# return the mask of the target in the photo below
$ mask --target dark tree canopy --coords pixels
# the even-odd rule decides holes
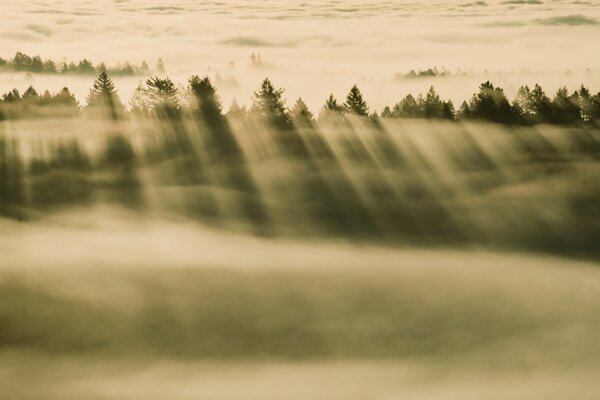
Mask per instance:
[[[495,122],[510,124],[516,122],[516,116],[511,105],[505,95],[503,89],[494,86],[490,81],[481,84],[479,88],[479,92],[473,96],[468,105],[468,111],[464,116],[468,118],[479,119]]]
[[[312,125],[314,121],[314,117],[301,97],[298,98],[291,111],[292,116],[294,120],[294,122],[301,126]]]
[[[360,116],[364,117],[369,115],[369,111],[368,106],[366,102],[363,98],[362,94],[355,84],[351,89],[346,98],[346,102],[344,104],[345,109],[350,113]]]
[[[195,74],[188,81],[188,90],[192,96],[194,101],[193,106],[198,108],[205,117],[214,116],[222,116],[222,105],[214,87],[208,77],[201,78]]]
[[[166,78],[153,77],[145,81],[145,85],[140,84],[134,93],[131,103],[133,111],[148,111],[152,110],[163,111],[174,111],[179,109],[178,91],[175,85],[171,79]]]
[[[104,70],[93,83],[93,87],[89,91],[86,101],[88,109],[95,109],[108,112],[113,119],[117,119],[124,111],[124,107],[119,97],[113,81]]]
[[[252,111],[257,113],[271,123],[275,127],[281,129],[288,129],[292,127],[292,122],[289,114],[285,106],[285,101],[283,98],[284,89],[276,89],[268,78],[263,80],[263,81],[259,90],[254,92]]]

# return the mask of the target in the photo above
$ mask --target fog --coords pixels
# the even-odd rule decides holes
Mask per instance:
[[[598,399],[600,395],[600,304],[600,129],[600,60],[596,50],[600,32],[600,3],[574,0],[294,1],[76,0],[21,2],[3,1],[0,29],[0,58],[9,60],[18,52],[60,62],[87,59],[110,66],[147,62],[152,74],[172,78],[147,82],[130,104],[134,91],[149,76],[88,76],[74,72],[30,73],[0,64],[0,95],[16,87],[22,94],[30,85],[57,95],[8,94],[0,102],[0,398],[24,400],[369,399]],[[374,115],[411,93],[416,97],[434,85],[437,92],[414,103],[420,114]],[[538,84],[546,90],[509,104],[521,86]],[[322,109],[330,92],[341,101],[336,108]],[[289,110],[301,96],[314,116],[302,109]],[[444,72],[436,76],[414,77],[429,68]],[[67,85],[84,109],[68,93],[57,93]],[[359,89],[341,106],[354,83]],[[228,108],[234,100],[250,108]],[[470,106],[459,110],[461,102],[472,98]],[[481,85],[488,80],[504,89]],[[153,66],[164,59],[165,71]],[[570,89],[553,97],[562,85]]]
[[[378,398],[407,393],[415,399],[445,399],[451,396],[469,399],[597,397],[599,308],[597,186],[598,131],[558,126],[508,127],[502,125],[401,120],[335,119],[287,132],[278,132],[254,116],[228,116],[231,138],[224,129],[211,138],[211,129],[184,115],[169,121],[137,114],[123,121],[84,118],[46,121],[13,121],[3,124],[1,185],[16,195],[2,200],[0,227],[0,343],[0,392],[22,399],[191,399],[200,397],[265,399],[288,398]]]
[[[210,2],[178,1],[167,4],[150,1],[103,1],[87,2],[78,0],[27,3],[9,1],[3,7],[4,22],[0,28],[1,57],[11,57],[17,51],[40,55],[44,58],[78,60],[83,58],[115,64],[126,61],[137,63],[145,60],[152,65],[159,57],[164,59],[169,76],[182,84],[192,74],[208,74],[214,80],[218,72],[224,80],[216,83],[226,106],[234,99],[249,105],[252,91],[266,75],[286,88],[290,100],[302,96],[316,113],[330,92],[342,96],[352,84],[358,82],[375,110],[393,103],[410,92],[423,92],[433,83],[443,97],[461,101],[473,93],[480,82],[491,79],[513,95],[521,84],[539,83],[551,94],[562,84],[574,89],[582,83],[595,87],[600,86],[600,60],[593,50],[600,36],[600,7],[593,2],[569,1],[430,1],[417,4],[405,1],[313,1],[300,4],[290,1],[232,1]],[[0,92],[18,86],[22,91],[32,82],[40,89],[61,89],[66,83],[60,78],[11,74],[0,76]],[[435,67],[469,73],[466,77],[452,77],[432,80],[394,81],[395,74]],[[73,79],[68,84],[82,102],[93,79]],[[127,101],[141,78],[116,79],[122,95]],[[264,64],[252,66],[248,60],[251,53],[261,54]]]
[[[415,399],[478,398],[596,398],[599,348],[596,340],[600,311],[595,300],[600,293],[597,264],[550,257],[472,250],[394,249],[329,242],[314,243],[265,239],[215,232],[194,224],[132,219],[97,209],[92,218],[73,215],[26,226],[3,224],[0,282],[3,350],[0,354],[0,393],[22,399],[194,399],[199,397],[264,399],[291,398],[375,398],[408,394]]]

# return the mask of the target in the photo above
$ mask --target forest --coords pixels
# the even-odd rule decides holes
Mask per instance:
[[[177,215],[222,229],[279,237],[334,237],[352,240],[425,245],[481,245],[598,257],[595,240],[600,234],[600,215],[597,208],[600,147],[597,124],[600,115],[599,98],[583,86],[571,93],[561,88],[551,100],[539,86],[521,88],[511,103],[499,88],[488,82],[457,110],[431,88],[425,95],[409,96],[380,114],[372,112],[357,85],[352,87],[343,103],[331,94],[316,117],[300,98],[287,108],[283,91],[266,78],[254,93],[250,108],[233,103],[225,113],[216,89],[208,77],[192,76],[183,91],[169,78],[152,77],[137,88],[127,108],[107,72],[102,72],[94,82],[82,108],[67,87],[55,95],[30,88],[22,94],[15,90],[4,95],[0,108],[5,122],[0,128],[0,215],[20,221],[36,220],[63,210],[109,204],[138,213],[154,212],[169,215]],[[543,209],[534,205],[544,201]]]
[[[330,115],[351,115],[362,117],[395,119],[400,118],[457,121],[478,121],[527,126],[539,124],[576,125],[596,125],[600,117],[600,92],[594,94],[584,85],[573,91],[561,86],[551,98],[538,83],[531,88],[527,85],[521,86],[512,102],[505,94],[503,89],[488,81],[481,84],[476,93],[456,107],[451,100],[443,100],[433,86],[424,94],[413,95],[409,94],[393,105],[384,107],[379,114],[371,110],[357,85],[353,85],[343,102],[339,100],[331,93],[315,117],[300,97],[291,107],[287,107],[283,96],[284,90],[275,86],[267,77],[261,84],[249,109],[234,102],[229,109],[229,113],[269,113],[283,127],[309,122],[314,123]],[[109,106],[111,117],[122,118],[131,113],[146,113],[156,110],[169,110],[169,115],[189,109],[194,101],[196,87],[201,79],[197,76],[190,77],[186,90],[181,90],[170,78],[157,76],[148,79],[137,88],[128,106],[120,98],[113,82],[106,70],[102,70],[89,92],[84,105],[80,104],[67,87],[56,93],[45,92],[39,93],[32,85],[22,93],[15,89],[3,94],[0,100],[0,119],[24,119],[74,116]],[[206,76],[203,81],[214,93],[215,89]],[[93,73],[97,69],[90,67]]]
[[[64,59],[58,62],[51,59],[42,59],[39,55],[31,56],[21,52],[16,52],[13,58],[7,59],[0,57],[0,72],[22,72],[44,74],[63,74],[96,75],[106,71],[114,76],[125,76],[148,75],[154,71],[157,73],[164,73],[164,63],[161,58],[157,61],[156,68],[152,69],[144,60],[138,65],[127,62],[112,66],[108,66],[103,62],[96,64],[85,58],[77,62],[71,61]]]

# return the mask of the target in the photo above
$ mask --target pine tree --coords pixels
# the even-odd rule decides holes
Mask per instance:
[[[591,120],[593,113],[593,108],[592,97],[588,88],[583,85],[582,84],[579,90],[579,96],[580,114],[582,121],[588,122]]]
[[[33,87],[34,86],[29,86],[23,94],[23,99],[28,98],[35,98],[39,97],[38,93],[37,92]]]
[[[295,122],[302,126],[312,125],[314,121],[314,117],[301,97],[298,98],[291,111],[292,116]]]
[[[270,80],[267,77],[262,83],[259,90],[254,92],[252,111],[257,113],[267,120],[275,127],[281,129],[288,129],[292,127],[291,119],[285,105],[285,101],[283,98],[284,89],[275,89],[275,88]]]
[[[188,81],[188,92],[192,95],[195,102],[194,106],[198,106],[203,113],[212,113],[221,115],[222,105],[214,87],[208,77],[201,78],[195,74]]]
[[[344,109],[343,105],[340,105],[337,100],[334,96],[333,94],[330,94],[326,101],[324,108],[325,109],[329,111],[337,112],[341,113],[345,110]]]
[[[389,106],[385,106],[382,110],[381,115],[382,118],[394,118],[394,115],[392,111]]]
[[[154,77],[146,80],[146,87],[141,89],[144,97],[145,97],[146,103],[149,108],[154,109],[160,108],[172,110],[179,108],[178,91],[174,84],[170,78],[164,78]]]
[[[443,102],[443,106],[441,118],[452,121],[456,120],[456,113],[454,105],[452,101],[448,100],[448,101]]]
[[[369,115],[368,107],[366,102],[363,98],[362,94],[356,85],[354,85],[347,96],[346,101],[344,105],[345,109],[349,112],[359,116],[365,117]]]
[[[423,102],[423,113],[426,118],[442,118],[443,114],[444,105],[438,94],[436,92],[432,85],[426,95]]]
[[[392,113],[395,118],[416,118],[421,117],[423,113],[420,105],[417,101],[412,94],[409,94],[393,107]]]
[[[93,108],[108,111],[113,119],[117,119],[124,111],[124,107],[119,97],[113,81],[104,70],[94,82],[92,87],[89,92],[86,100],[88,108]]]

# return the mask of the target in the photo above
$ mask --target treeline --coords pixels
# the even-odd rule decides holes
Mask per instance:
[[[0,58],[0,71],[21,72],[52,74],[68,74],[97,75],[105,71],[111,75],[116,76],[124,76],[149,75],[153,73],[164,74],[164,62],[160,59],[158,60],[155,68],[153,69],[144,61],[138,65],[127,62],[112,66],[108,66],[103,62],[96,64],[85,58],[77,62],[68,62],[65,60],[58,62],[48,59],[43,59],[38,55],[33,57],[18,51],[12,59]]]
[[[565,87],[560,88],[551,99],[537,83],[532,89],[527,86],[520,87],[515,97],[511,102],[500,87],[496,87],[489,81],[479,85],[479,91],[468,100],[463,102],[457,111],[452,101],[443,101],[432,86],[425,95],[420,95],[416,98],[410,94],[392,107],[385,107],[381,113],[382,117],[391,118],[415,118],[461,120],[480,120],[505,124],[533,125],[541,123],[554,124],[583,124],[596,123],[600,116],[600,92],[592,96],[589,89],[583,85],[572,93]]]
[[[394,77],[395,80],[412,79],[420,78],[424,78],[443,77],[451,75],[451,72],[444,68],[439,68],[435,67],[421,70],[415,70],[413,69],[406,73],[397,73]],[[459,71],[458,70],[457,75],[465,75],[466,73]]]
[[[249,109],[234,102],[230,105],[229,114],[260,114],[280,128],[287,128],[297,124],[314,123],[326,117],[350,115],[373,118],[405,118],[456,121],[477,120],[511,125],[562,124],[566,125],[597,124],[600,119],[600,92],[594,95],[583,85],[572,93],[562,86],[551,99],[537,83],[533,88],[522,86],[512,101],[508,99],[502,88],[494,86],[490,81],[481,84],[478,91],[457,109],[451,100],[443,100],[432,86],[426,93],[414,96],[410,93],[394,105],[384,107],[380,115],[371,111],[359,88],[355,84],[342,103],[332,94],[328,97],[316,118],[300,97],[290,109],[286,104],[283,96],[284,89],[276,88],[267,77],[261,84],[259,90],[254,93],[252,105]],[[202,80],[216,99],[216,90],[208,78],[191,77],[186,88],[182,90],[168,77],[153,77],[140,84],[134,93],[128,108],[122,101],[108,72],[102,71],[94,83],[82,107],[67,88],[53,95],[47,91],[41,95],[31,86],[22,94],[15,89],[2,95],[0,102],[0,119],[30,118],[75,115],[81,111],[107,113],[114,118],[122,118],[131,113],[146,113],[156,111],[161,115],[171,117],[196,106],[195,97],[198,83]],[[222,106],[219,101],[218,110],[222,114]]]

